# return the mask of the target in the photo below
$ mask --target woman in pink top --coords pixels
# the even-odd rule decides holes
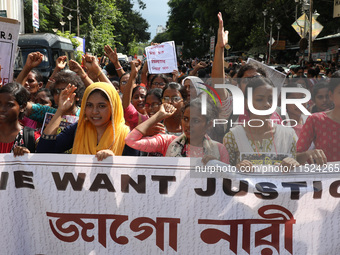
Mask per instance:
[[[179,136],[160,134],[150,137],[145,137],[147,130],[160,121],[171,116],[176,111],[175,107],[169,104],[163,104],[158,112],[149,119],[136,127],[126,138],[126,144],[135,149],[148,152],[158,152],[165,156],[174,157],[202,157],[205,155],[210,155],[225,163],[229,164],[229,156],[227,150],[222,144],[212,140],[207,136],[206,132],[212,125],[212,121],[217,115],[217,109],[213,104],[209,103],[207,105],[207,115],[201,115],[201,102],[200,98],[198,98],[185,105],[183,109],[183,113],[181,122],[182,126],[183,134]]]
[[[324,112],[315,113],[308,117],[302,129],[297,145],[297,158],[300,163],[303,164],[308,160],[309,163],[324,164],[328,162],[340,161],[340,71],[338,71],[332,75],[329,85],[329,96],[334,104],[334,109]],[[313,141],[316,149],[312,150],[308,150],[310,145]]]

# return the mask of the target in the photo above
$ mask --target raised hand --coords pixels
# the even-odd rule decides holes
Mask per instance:
[[[219,23],[218,34],[217,43],[218,47],[224,48],[228,43],[228,31],[224,31],[223,20],[221,12],[219,12],[217,16],[218,16]]]
[[[66,67],[67,61],[66,62],[67,58],[66,56],[60,56],[56,61],[56,68],[60,69],[58,70],[62,70]]]
[[[32,69],[38,66],[39,66],[43,59],[43,54],[39,52],[33,52],[29,54],[28,55],[25,65],[30,67]]]
[[[85,74],[85,72],[79,63],[73,60],[70,60],[69,62],[69,66],[70,70],[74,72],[78,75],[80,76],[84,74]]]
[[[78,88],[73,85],[69,84],[68,85],[65,89],[61,91],[59,98],[59,102],[58,107],[62,112],[66,112],[73,106],[76,94],[73,92]]]
[[[161,105],[160,109],[157,113],[161,114],[163,118],[167,118],[174,114],[175,113],[177,109],[172,105],[170,104],[165,103]]]
[[[141,60],[139,59],[135,60],[134,60],[130,62],[131,70],[130,76],[131,75],[135,80],[138,74],[139,69],[140,71],[141,65]]]
[[[98,79],[99,75],[101,72],[101,68],[98,63],[97,58],[94,56],[89,55],[85,55],[83,59],[84,61],[84,65],[87,70],[87,72],[91,79],[95,81],[96,80]]]
[[[113,64],[117,63],[118,61],[118,56],[116,47],[113,51],[112,49],[109,45],[105,45],[104,48],[104,52],[105,56],[107,56]]]
[[[198,67],[196,68],[202,69],[207,67],[207,64],[204,62],[203,61],[199,62],[196,66]]]

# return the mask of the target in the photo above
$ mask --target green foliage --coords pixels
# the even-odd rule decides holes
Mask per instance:
[[[183,53],[184,57],[199,57],[205,55],[209,49],[209,38],[213,35],[217,35],[218,24],[217,13],[221,10],[224,21],[224,28],[229,31],[229,43],[232,47],[233,51],[245,51],[255,47],[265,46],[269,39],[270,23],[269,18],[271,15],[275,18],[272,25],[273,37],[277,41],[278,30],[276,24],[280,23],[282,27],[280,31],[280,39],[285,40],[293,44],[298,42],[300,38],[291,25],[295,20],[295,12],[296,6],[294,0],[225,0],[221,1],[209,0],[169,0],[168,4],[170,8],[169,17],[167,24],[169,37],[178,44],[184,44]],[[325,27],[320,36],[337,33],[338,27],[338,19],[333,19],[332,15],[333,1],[319,0],[321,1],[314,1],[314,10],[317,9],[320,14],[318,21]],[[266,33],[264,30],[264,18],[263,13],[264,9],[268,9],[268,14],[266,18]],[[298,18],[301,14],[301,5],[298,8]]]
[[[149,25],[145,19],[141,17],[141,14],[133,10],[133,3],[129,0],[117,0],[116,4],[121,14],[121,18],[117,19],[115,23],[115,34],[117,43],[116,44],[117,49],[119,52],[128,53],[132,45],[131,43],[138,42],[147,42],[150,38],[150,33],[147,32]],[[139,0],[139,4],[142,10],[144,5],[141,6],[141,1]]]
[[[134,43],[130,43],[130,50],[128,51],[128,55],[130,55],[134,56],[135,54],[139,55],[143,55],[143,54],[145,51],[145,47],[148,47],[149,45],[149,43],[138,43],[132,42]]]
[[[79,0],[80,26],[80,37],[85,37],[86,43],[86,49],[95,54],[102,55],[104,46],[108,44],[112,46],[117,46],[121,52],[128,52],[130,47],[136,42],[147,42],[150,38],[150,33],[146,32],[149,26],[146,20],[137,12],[133,10],[133,3],[129,0],[99,0],[95,1],[87,0]],[[57,28],[61,30],[60,20],[66,22],[64,27],[65,33],[69,30],[69,21],[67,17],[70,13],[73,17],[71,24],[71,30],[74,34],[77,30],[77,22],[76,1],[50,0],[39,0],[40,27],[38,32],[46,32],[53,33],[52,29]],[[33,33],[32,20],[32,0],[24,0],[25,31],[28,33]],[[144,9],[146,6],[143,0],[136,0],[140,9]]]
[[[165,31],[165,32],[157,34],[152,40],[152,42],[156,43],[160,43],[168,41],[171,41],[171,37],[169,32],[167,31]]]
[[[64,32],[64,33],[60,31],[57,31],[57,35],[65,38],[70,39],[70,40],[72,44],[74,49],[76,49],[80,44],[78,40],[74,38],[75,36],[75,34],[68,31]],[[80,51],[75,51],[75,58],[78,63],[81,63],[82,52]]]

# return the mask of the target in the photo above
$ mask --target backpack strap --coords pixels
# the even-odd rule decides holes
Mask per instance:
[[[34,129],[30,128],[26,126],[25,126],[23,130],[24,144],[25,147],[32,153],[36,152],[35,151],[35,140]]]

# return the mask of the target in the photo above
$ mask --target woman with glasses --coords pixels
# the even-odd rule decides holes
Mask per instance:
[[[152,77],[154,78],[152,78],[150,83],[151,87],[151,89],[155,88],[159,88],[164,89],[165,87],[169,82],[167,78],[164,74],[158,74],[154,76]]]
[[[155,88],[148,91],[146,96],[145,99],[145,108],[147,113],[149,117],[153,116],[154,114],[158,112],[162,103],[162,89],[158,88]]]
[[[181,118],[182,114],[181,111],[187,96],[186,88],[178,83],[172,82],[171,82],[164,88],[162,96],[162,101],[163,105],[165,103],[173,105],[176,109],[176,111],[170,116],[164,120],[164,124],[166,129],[166,132],[169,134],[179,135],[182,133]]]

